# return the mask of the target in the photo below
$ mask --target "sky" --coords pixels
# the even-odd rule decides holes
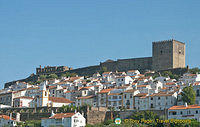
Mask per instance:
[[[101,62],[111,59],[114,60],[126,58],[145,57],[152,56],[152,42],[155,41],[175,39],[186,43],[186,65],[193,67],[199,67],[200,59],[198,59],[200,40],[200,13],[200,0],[143,0],[9,0],[0,0],[0,84],[0,88],[3,88],[4,83],[28,77],[30,74],[35,73],[35,68],[41,66],[57,66],[62,65],[77,68],[93,65],[97,65]]]

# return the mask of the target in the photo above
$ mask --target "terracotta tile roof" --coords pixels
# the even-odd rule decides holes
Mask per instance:
[[[88,89],[95,86],[88,86],[86,87],[82,87],[78,90],[80,90]]]
[[[189,105],[186,107],[185,105],[182,105],[178,106],[173,106],[168,109],[169,110],[175,110],[188,109],[198,109],[196,108],[200,109],[200,106],[198,105]]]
[[[76,99],[89,99],[94,97],[94,95],[90,95],[92,96],[87,96],[79,97]]]
[[[49,119],[59,119],[71,117],[76,113],[60,113],[58,114],[53,115],[55,116],[49,117]]]
[[[80,79],[82,77],[70,77],[69,80],[65,80],[67,81],[74,82],[76,80]]]
[[[10,120],[10,117],[6,115],[0,115],[0,119]]]
[[[34,90],[35,88],[35,90],[40,88],[36,87],[38,88],[30,87],[28,88],[26,89],[29,90]]]
[[[177,83],[174,82],[169,82],[171,83],[167,83],[164,85],[173,85]]]
[[[122,93],[111,93],[108,95],[120,95]]]
[[[71,101],[65,98],[59,97],[49,97],[49,101],[50,101],[58,103],[73,103],[73,101]]]
[[[163,92],[158,92],[160,93],[155,93],[149,96],[152,96],[150,97],[157,96],[171,96],[176,92],[169,92],[171,93]]]
[[[57,86],[48,86],[48,89],[53,89],[57,88]]]
[[[112,72],[104,72],[102,75],[106,74],[110,74]]]
[[[150,85],[138,85],[136,86],[140,88],[141,87],[146,87]]]
[[[188,74],[185,76],[197,76],[197,74]]]
[[[130,71],[126,71],[129,72],[136,72],[138,70],[128,70]]]
[[[140,97],[149,95],[146,93],[137,93],[139,94],[135,95],[135,97]]]
[[[34,99],[32,97],[22,96],[21,97],[13,98],[16,99]]]
[[[131,89],[124,91],[124,93],[132,93],[136,91],[135,89]]]
[[[101,95],[103,93],[107,93],[111,91],[112,90],[114,89],[104,89],[99,92]]]

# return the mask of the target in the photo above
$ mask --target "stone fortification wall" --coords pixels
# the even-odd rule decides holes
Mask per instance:
[[[136,70],[151,70],[152,68],[152,57],[146,57],[142,58],[138,58],[124,59],[119,59],[116,61],[112,61],[101,63],[100,64],[101,67],[105,67],[110,71],[121,71]]]

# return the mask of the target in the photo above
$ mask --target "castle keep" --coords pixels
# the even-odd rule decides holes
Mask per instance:
[[[167,41],[153,42],[152,61],[152,70],[163,70],[177,68],[184,68],[185,66],[185,44],[179,41],[173,40],[169,40]]]
[[[109,60],[103,63],[100,63],[100,66],[105,67],[107,67],[108,70],[112,70],[125,71],[133,69],[142,70],[155,70],[155,71],[172,69],[177,68],[184,68],[185,66],[185,43],[178,41],[172,39],[172,40],[161,41],[155,42],[152,43],[152,57],[138,58],[126,59],[122,59],[115,61],[113,61]]]

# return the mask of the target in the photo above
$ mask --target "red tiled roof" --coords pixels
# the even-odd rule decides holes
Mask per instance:
[[[58,103],[73,103],[73,101],[71,101],[65,98],[59,97],[49,97],[49,101],[50,101]]]
[[[89,99],[94,97],[94,95],[90,95],[92,96],[87,96],[79,97],[76,99]]]
[[[49,119],[59,119],[71,117],[76,113],[60,113],[58,114],[53,115],[55,116],[49,117]]]
[[[13,98],[16,99],[34,99],[32,97],[22,96],[21,97]]]
[[[52,89],[57,88],[57,86],[48,86],[48,89]]]
[[[174,82],[169,82],[171,83],[167,83],[164,85],[174,85],[176,83]]]
[[[95,86],[88,86],[86,87],[82,87],[78,90],[86,89],[88,89]]]
[[[168,93],[166,92],[158,92],[160,93],[155,93],[149,96],[152,96],[150,97],[157,96],[171,96],[175,93],[173,92]]]
[[[105,72],[102,74],[110,74],[112,72]]]
[[[112,90],[114,89],[104,89],[99,92],[101,95],[103,93],[107,93],[111,91]]]
[[[124,91],[124,93],[132,93],[136,91],[135,89],[131,89]]]
[[[0,115],[0,120],[2,118],[6,120],[10,120],[10,117],[6,115]]]
[[[135,97],[139,97],[146,96],[148,94],[146,93],[137,93],[139,94],[135,95]]]
[[[199,108],[200,110],[200,106],[198,105],[188,105],[187,107],[184,105],[180,105],[182,106],[173,106],[168,109],[171,110],[175,110],[188,109],[195,109]]]

